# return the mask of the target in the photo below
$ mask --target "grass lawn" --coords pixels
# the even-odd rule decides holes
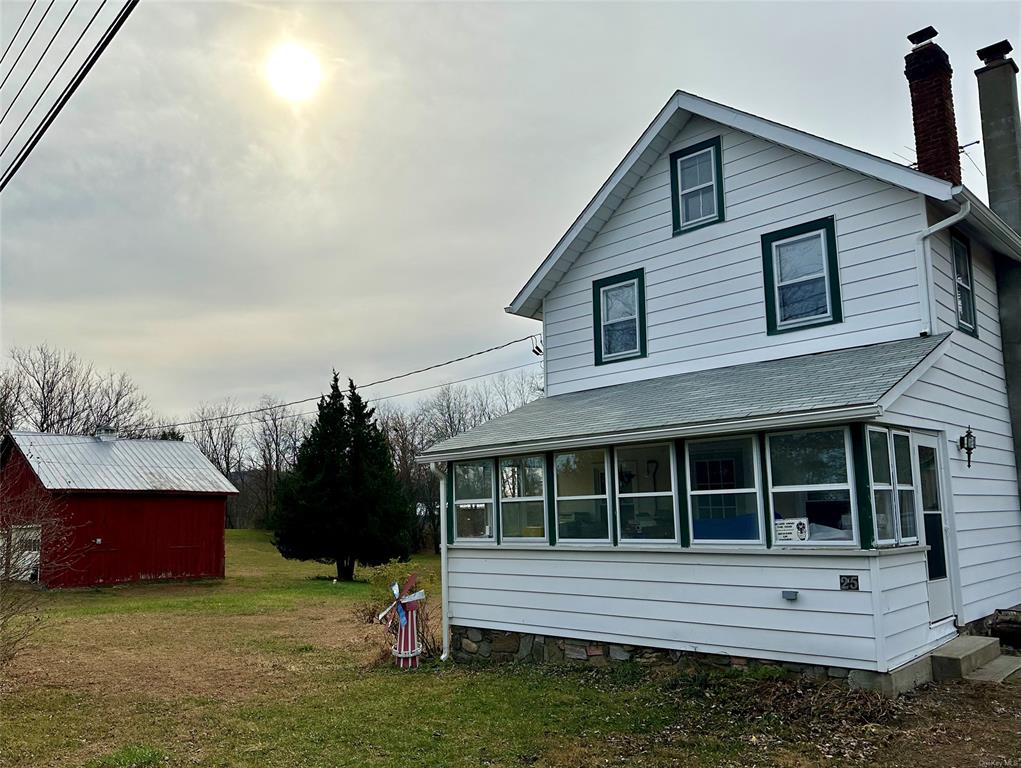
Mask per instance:
[[[474,667],[431,661],[416,673],[401,673],[377,662],[383,639],[379,628],[359,620],[359,606],[370,599],[369,583],[333,584],[331,567],[280,559],[263,532],[228,531],[226,580],[47,593],[47,624],[32,647],[18,659],[0,690],[0,767],[71,766],[137,768],[153,766],[581,766],[593,765],[734,766],[888,765],[1021,766],[1021,682],[989,689],[965,684],[934,686],[893,703],[834,685],[760,675],[646,669],[628,665],[596,670],[534,666]],[[421,572],[436,572],[439,558],[424,557],[413,564]]]

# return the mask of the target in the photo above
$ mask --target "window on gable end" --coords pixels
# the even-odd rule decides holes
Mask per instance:
[[[673,222],[673,231],[675,235],[703,226],[724,220],[724,207],[722,173],[722,151],[720,137],[715,138],[672,152],[669,157],[670,166]]]
[[[958,323],[958,327],[967,333],[977,336],[976,308],[974,293],[972,260],[968,241],[962,237],[956,234],[951,237]]]
[[[595,364],[599,365],[624,360],[645,357],[647,353],[644,270],[640,269],[593,281],[593,324],[594,330]]]

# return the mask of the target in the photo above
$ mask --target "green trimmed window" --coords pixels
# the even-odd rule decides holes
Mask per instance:
[[[617,361],[645,357],[647,353],[644,270],[638,269],[614,276],[593,281],[593,312],[595,364],[600,365]]]
[[[619,536],[621,541],[650,541],[675,542],[677,537],[677,510],[674,489],[675,470],[673,445],[668,442],[650,445],[617,447],[614,451],[617,476],[617,508],[619,524]]]
[[[716,137],[671,153],[669,157],[670,166],[673,222],[673,231],[675,235],[724,220],[724,208],[721,139]]]
[[[458,462],[454,464],[453,490],[454,500],[454,539],[495,540],[494,513],[494,481],[493,462],[488,460]]]
[[[502,540],[546,540],[545,522],[546,518],[545,485],[546,473],[544,453],[535,455],[500,458],[500,507]]]
[[[602,449],[588,449],[555,454],[554,465],[557,531],[559,541],[608,542],[610,538],[607,450]]]
[[[977,336],[976,307],[974,294],[973,269],[969,243],[965,238],[955,234],[951,239],[953,258],[955,289],[957,311],[958,327],[969,334]]]
[[[790,227],[763,235],[761,239],[763,262],[767,325],[767,333],[775,334],[842,322],[842,313],[834,219],[830,217]]]
[[[688,503],[693,543],[762,543],[760,477],[758,444],[755,436],[704,439],[686,442],[688,481]]]

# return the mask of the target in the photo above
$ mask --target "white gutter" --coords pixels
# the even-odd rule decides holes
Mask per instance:
[[[934,305],[934,284],[931,247],[929,237],[958,223],[967,217],[971,211],[971,201],[964,199],[957,212],[922,231],[918,237],[918,242],[921,249],[924,272],[924,308],[922,322],[922,335],[932,335],[936,309]]]
[[[448,660],[450,655],[448,597],[449,597],[447,537],[446,492],[446,474],[438,468],[436,462],[430,462],[430,470],[440,481],[440,543],[441,565],[441,593],[442,613],[441,617],[442,649],[440,660],[444,662]]]

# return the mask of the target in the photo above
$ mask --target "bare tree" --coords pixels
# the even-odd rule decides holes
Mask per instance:
[[[415,505],[419,536],[418,547],[423,545],[422,539],[428,538],[435,553],[439,551],[439,529],[438,482],[427,466],[416,463],[417,457],[430,443],[425,412],[420,408],[405,408],[384,402],[376,410],[377,422],[389,442],[397,476],[406,494]]]
[[[241,481],[240,476],[245,467],[246,449],[240,416],[237,415],[238,407],[232,398],[225,398],[214,403],[204,403],[191,414],[189,421],[202,421],[192,433],[192,437],[201,451],[226,478]],[[237,499],[232,497],[228,499],[225,524],[229,528],[237,527]]]
[[[19,369],[13,367],[0,370],[0,435],[15,428],[21,422],[21,404],[23,385],[24,380],[23,375]]]
[[[42,593],[33,582],[39,578],[41,571],[44,578],[51,579],[72,564],[70,541],[71,532],[53,496],[28,479],[28,469],[9,461],[0,476],[0,678],[8,665],[43,624]]]
[[[247,506],[256,507],[251,523],[264,524],[274,509],[276,488],[280,477],[294,466],[298,449],[304,436],[305,421],[291,409],[269,395],[264,395],[257,406],[263,410],[253,415],[247,430],[249,445],[251,472],[254,477],[252,498]]]

